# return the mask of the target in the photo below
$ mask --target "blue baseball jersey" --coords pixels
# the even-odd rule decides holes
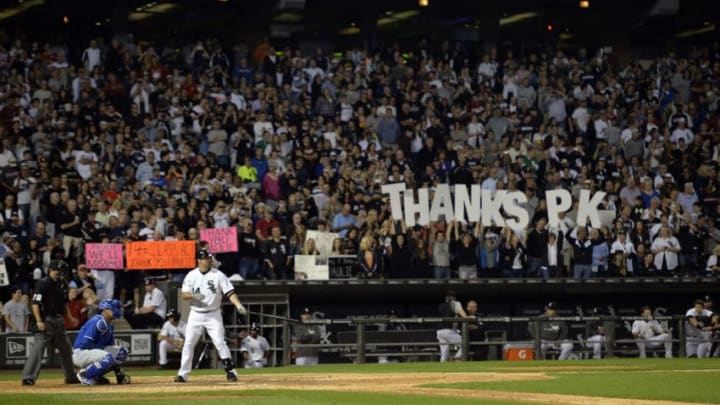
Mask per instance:
[[[86,350],[95,349],[104,349],[105,347],[114,345],[114,329],[112,324],[107,322],[101,314],[98,314],[87,321],[80,330],[74,342],[73,348]]]

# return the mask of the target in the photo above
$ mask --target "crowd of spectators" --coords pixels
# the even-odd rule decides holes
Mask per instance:
[[[315,242],[306,238],[308,229],[339,233],[332,253],[358,257],[358,276],[391,278],[448,277],[666,276],[719,271],[720,212],[718,79],[720,75],[720,50],[717,44],[657,56],[655,60],[610,63],[606,50],[552,51],[522,54],[489,52],[473,64],[461,45],[418,43],[414,49],[351,50],[329,56],[322,48],[311,54],[288,48],[279,51],[265,41],[252,51],[227,53],[216,41],[201,41],[176,49],[130,40],[94,41],[81,53],[64,46],[4,38],[0,42],[0,158],[2,203],[0,249],[13,285],[27,295],[52,258],[65,258],[75,269],[84,262],[83,243],[196,239],[204,228],[238,226],[239,253],[217,256],[224,272],[248,278],[292,279],[294,254],[318,254]],[[481,184],[484,189],[520,190],[529,197],[525,207],[532,219],[528,230],[495,229],[459,220],[409,227],[392,216],[381,185],[401,181],[411,189],[441,184]],[[616,220],[600,230],[575,229],[576,208],[564,215],[560,227],[548,228],[544,191],[560,187],[570,190],[575,198],[583,188],[608,192],[601,208],[616,211]],[[141,272],[118,271],[114,294],[125,300],[142,285]]]

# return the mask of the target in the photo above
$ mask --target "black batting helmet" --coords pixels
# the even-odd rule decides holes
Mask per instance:
[[[212,255],[209,250],[205,248],[202,248],[198,250],[197,255],[197,259],[207,259],[212,258]]]
[[[166,315],[166,319],[168,319],[172,318],[176,320],[179,320],[181,317],[181,313],[175,309],[173,308],[169,310],[168,311]]]

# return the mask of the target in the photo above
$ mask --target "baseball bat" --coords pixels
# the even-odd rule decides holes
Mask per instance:
[[[263,317],[267,317],[284,321],[296,323],[299,322],[298,320],[286,317],[275,315],[265,313],[261,313],[254,311],[247,310],[249,316],[250,315],[255,315]]]

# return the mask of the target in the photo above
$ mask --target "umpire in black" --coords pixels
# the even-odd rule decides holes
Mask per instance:
[[[32,313],[36,326],[35,343],[22,371],[22,385],[27,386],[34,385],[38,377],[46,345],[51,344],[50,356],[54,352],[54,348],[59,349],[61,362],[65,375],[65,384],[80,384],[74,372],[71,347],[66,335],[64,323],[64,315],[67,314],[73,324],[77,324],[77,320],[71,316],[67,304],[68,296],[65,275],[69,267],[63,260],[53,260],[49,266],[47,276],[39,280],[36,284],[32,301]]]

